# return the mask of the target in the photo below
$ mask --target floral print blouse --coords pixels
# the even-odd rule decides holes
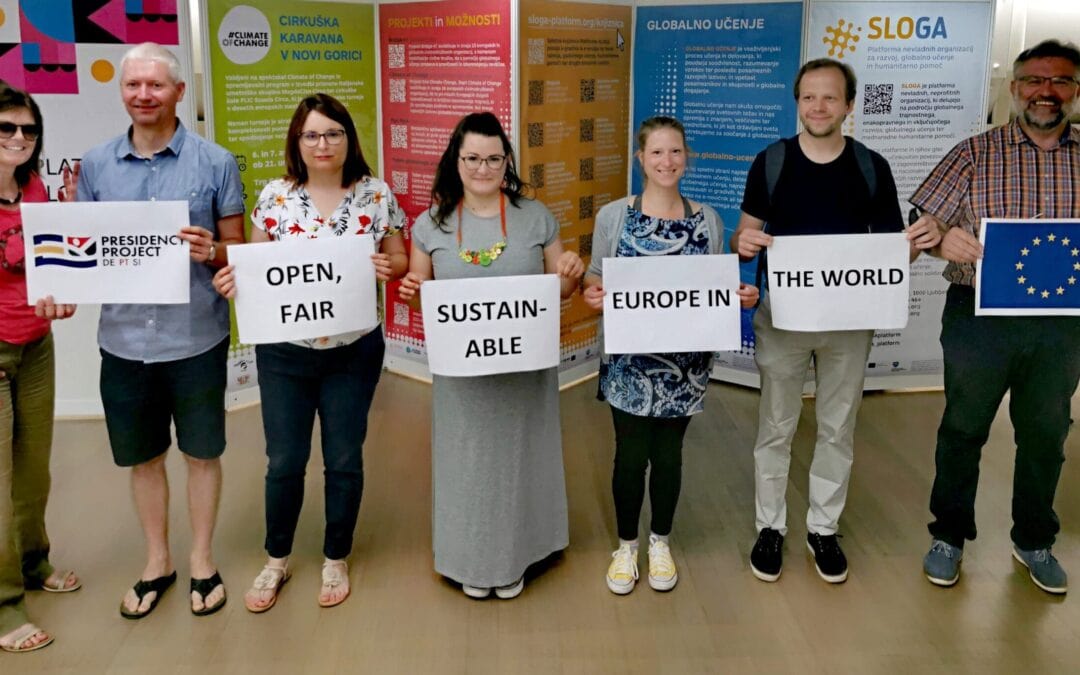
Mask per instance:
[[[404,226],[404,214],[386,183],[374,177],[366,177],[355,184],[328,218],[319,213],[305,187],[284,179],[273,180],[264,187],[251,215],[253,226],[266,232],[270,239],[275,241],[296,237],[310,238],[372,233],[377,250],[382,237],[399,234]],[[297,341],[293,344],[316,349],[326,349],[347,345],[360,338],[364,333],[350,332],[337,335]]]

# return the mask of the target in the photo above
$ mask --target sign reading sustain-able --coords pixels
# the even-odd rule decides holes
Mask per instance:
[[[304,238],[229,246],[229,259],[234,268],[236,290],[235,307],[240,343],[257,344],[325,337],[353,331],[369,330],[377,326],[375,269],[371,259],[375,247],[371,235]]]
[[[29,305],[50,294],[57,303],[132,303],[183,304],[189,302],[190,257],[188,244],[179,237],[180,229],[190,223],[186,201],[161,201],[157,202],[125,202],[23,203],[21,207]]]
[[[546,274],[428,281],[422,285],[421,295],[422,311],[429,370],[434,374],[446,376],[473,376],[538,370],[557,366],[559,362],[560,288],[558,276]]]
[[[810,332],[869,329],[900,329],[907,324],[909,313],[909,245],[903,233],[877,233],[873,234],[776,236],[768,250],[768,283],[773,325],[778,329]]]
[[[740,349],[741,340],[738,260],[736,255],[710,255],[650,257],[603,258],[604,312],[604,351],[610,354],[633,353],[721,351]]]

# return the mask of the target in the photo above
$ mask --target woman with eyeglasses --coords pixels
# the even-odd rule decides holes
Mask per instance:
[[[258,613],[271,609],[290,574],[289,560],[304,493],[305,469],[310,455],[314,416],[319,414],[324,468],[325,519],[323,577],[317,604],[325,608],[341,604],[350,594],[347,561],[360,506],[363,483],[362,448],[366,433],[367,417],[383,363],[384,343],[379,326],[367,333],[353,332],[297,342],[257,345],[256,355],[268,466],[265,482],[266,546],[268,561],[245,596],[246,609]],[[346,108],[336,98],[320,93],[302,99],[292,118],[285,141],[286,177],[268,183],[252,211],[252,242],[373,234],[379,252],[372,255],[378,281],[399,278],[409,264],[400,232],[405,218],[387,184],[374,177],[363,156],[354,124]],[[215,275],[215,288],[227,298],[236,296],[232,265]]]
[[[471,598],[486,598],[493,590],[498,598],[511,599],[523,591],[525,568],[568,546],[567,506],[562,459],[557,368],[536,371],[474,377],[433,377],[432,432],[433,495],[433,543],[436,572],[462,584],[464,593]],[[524,196],[525,186],[517,174],[511,144],[496,116],[488,112],[469,114],[458,123],[436,169],[431,208],[413,224],[409,271],[398,291],[403,299],[416,303],[423,280],[557,273],[563,298],[571,296],[585,268],[577,254],[563,250],[555,217],[540,203]]]
[[[683,439],[692,416],[702,411],[712,362],[712,352],[605,355],[600,367],[599,396],[610,404],[615,434],[615,450],[612,484],[619,542],[606,576],[606,585],[614,594],[630,594],[638,579],[639,520],[646,490],[646,471],[651,505],[651,520],[648,544],[648,581],[653,590],[669,591],[677,584],[678,576],[668,543],[681,486],[682,452]],[[683,124],[673,117],[655,116],[643,121],[638,131],[636,156],[644,178],[643,193],[609,203],[597,213],[593,238],[593,251],[583,293],[586,304],[595,311],[603,311],[602,258],[671,255],[705,255],[722,253],[724,229],[715,209],[689,200],[680,193],[680,182],[686,170],[688,151]],[[759,289],[743,283],[737,292],[743,308],[755,306]]]
[[[28,305],[20,203],[49,201],[46,189],[37,172],[42,146],[42,115],[31,96],[0,81],[0,649],[10,652],[26,652],[42,648],[54,641],[52,636],[29,621],[23,590],[36,589],[56,593],[73,592],[82,586],[74,572],[57,570],[49,561],[50,544],[44,518],[50,486],[49,467],[54,415],[54,353],[49,319],[64,319],[74,314],[75,306],[40,302],[37,308]],[[68,187],[75,185],[69,173],[64,180]]]

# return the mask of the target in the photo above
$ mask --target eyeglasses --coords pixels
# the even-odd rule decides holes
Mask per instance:
[[[1024,88],[1032,90],[1041,88],[1045,83],[1049,82],[1054,89],[1065,91],[1069,91],[1077,87],[1080,83],[1074,78],[1062,76],[1048,77],[1030,75],[1015,78]]]
[[[493,155],[485,157],[481,157],[477,155],[468,155],[459,157],[469,171],[476,171],[480,169],[481,165],[485,165],[492,170],[498,170],[503,166],[507,158],[505,155]]]
[[[36,141],[41,134],[41,126],[37,124],[17,124],[10,122],[0,122],[0,139],[9,139],[14,137],[16,130],[21,130],[24,139],[31,142]]]
[[[342,129],[333,129],[326,132],[305,131],[300,133],[299,137],[305,146],[310,147],[316,147],[319,143],[321,138],[325,138],[328,145],[337,145],[343,142],[346,136],[346,132]]]

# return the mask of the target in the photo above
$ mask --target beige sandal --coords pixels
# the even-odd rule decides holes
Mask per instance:
[[[52,643],[54,639],[53,637],[32,623],[28,623],[8,634],[9,641],[5,642],[0,642],[0,649],[7,652],[18,653],[34,651],[45,647]],[[23,645],[38,633],[44,633],[46,636],[46,640],[23,648]]]
[[[66,593],[78,590],[82,587],[81,581],[77,577],[73,570],[68,570],[61,572],[54,572],[51,576],[55,576],[59,581],[54,585],[50,585],[47,578],[41,581],[39,588],[44,591],[54,593]],[[68,581],[74,577],[75,579],[75,584],[68,587]]]
[[[348,575],[348,566],[346,560],[326,560],[322,567],[322,583],[318,603],[322,607],[326,608],[339,605],[347,599],[351,592]],[[343,586],[346,593],[340,598],[332,600],[324,600],[323,598],[326,593]]]
[[[244,596],[244,603],[247,610],[253,613],[261,613],[269,610],[275,605],[282,586],[288,581],[291,575],[287,563],[281,567],[266,565],[255,579],[251,588]],[[260,594],[266,591],[272,591],[268,605],[258,605],[252,604],[252,594]]]

